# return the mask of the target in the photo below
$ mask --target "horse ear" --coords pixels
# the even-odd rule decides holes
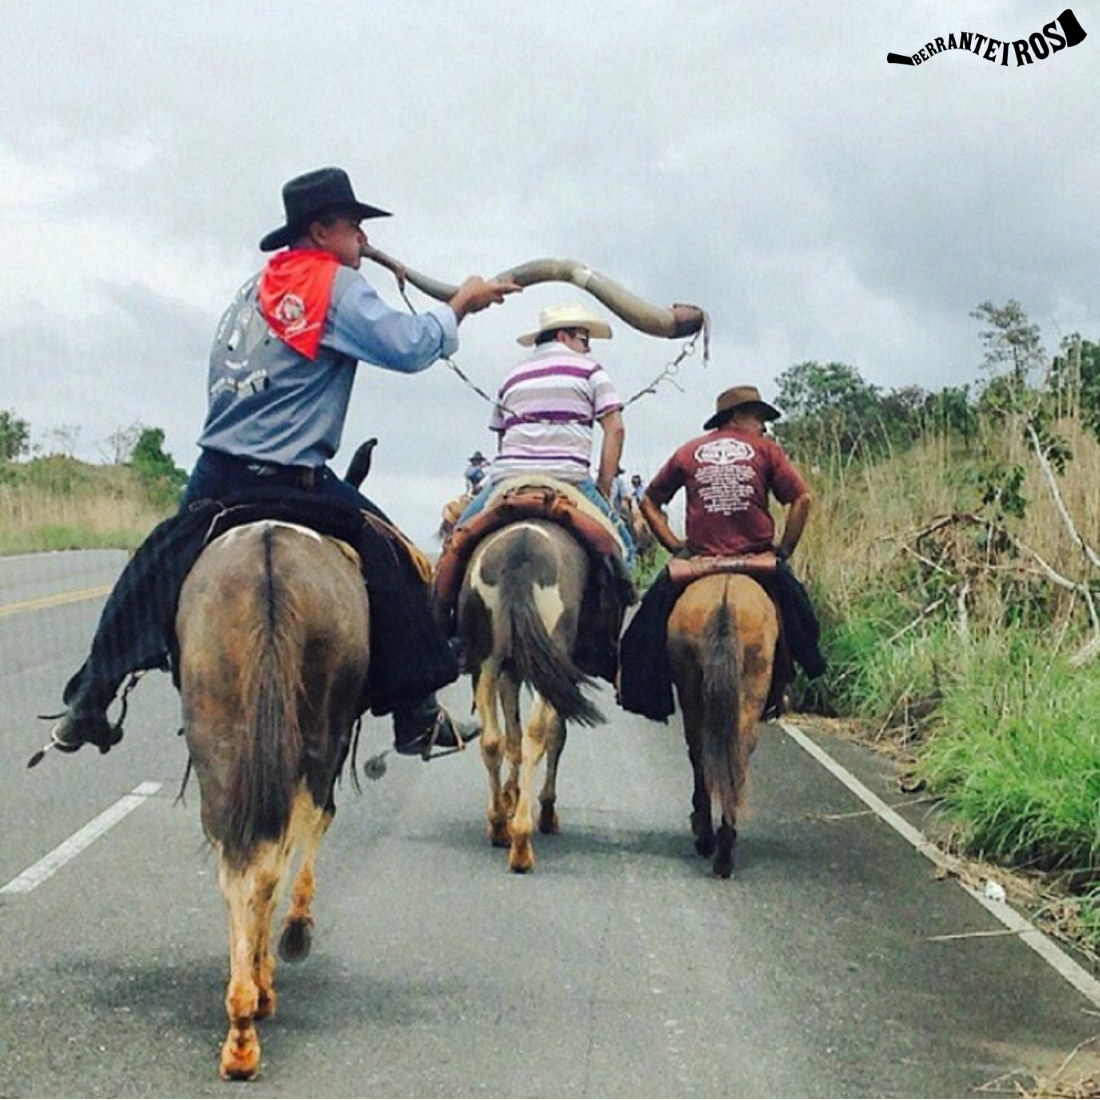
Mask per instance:
[[[377,438],[372,437],[360,445],[353,456],[347,469],[344,480],[358,490],[370,471],[372,459],[372,452],[378,441]]]

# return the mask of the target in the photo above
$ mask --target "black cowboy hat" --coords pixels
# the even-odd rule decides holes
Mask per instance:
[[[487,460],[480,450],[477,450],[466,460],[471,463],[479,462],[482,463],[487,462]]]
[[[706,431],[719,427],[736,409],[748,406],[754,407],[765,421],[779,419],[782,415],[778,409],[763,400],[758,389],[753,386],[743,385],[730,388],[719,395],[716,402],[716,412],[702,425]]]
[[[270,252],[290,245],[298,234],[307,226],[312,218],[334,208],[345,208],[354,216],[360,219],[390,216],[388,211],[360,202],[356,197],[346,172],[339,168],[327,167],[293,178],[284,185],[282,193],[286,219],[286,224],[264,236],[258,245],[261,251]]]

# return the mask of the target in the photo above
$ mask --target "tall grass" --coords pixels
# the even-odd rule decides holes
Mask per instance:
[[[1061,655],[1048,652],[1037,640],[992,638],[970,648],[959,671],[956,689],[946,693],[940,713],[944,733],[929,740],[918,760],[918,772],[939,792],[959,823],[966,846],[984,858],[1050,870],[1071,871],[1077,879],[1095,880],[1100,854],[1100,730],[1095,719],[1100,710],[1100,676],[1068,668]]]
[[[147,491],[130,469],[114,466],[95,467],[58,455],[25,464],[0,464],[0,554],[83,548],[136,548],[152,528],[172,510],[151,503]]]
[[[799,568],[814,586],[815,593],[837,620],[847,618],[860,600],[877,587],[895,592],[903,604],[915,609],[923,591],[895,583],[907,577],[903,565],[916,561],[906,548],[913,536],[941,515],[982,512],[980,469],[994,462],[1003,467],[1020,464],[1026,471],[1022,489],[1027,505],[1023,519],[1006,521],[1013,533],[1058,571],[1079,579],[1085,563],[1081,548],[1072,539],[1061,518],[1056,501],[1020,431],[988,424],[971,448],[951,436],[929,435],[917,442],[912,449],[883,462],[847,465],[835,461],[827,468],[801,461],[815,494],[815,509],[798,554]],[[1057,486],[1082,535],[1095,545],[1100,539],[1100,444],[1075,421],[1064,421],[1057,426],[1074,454]],[[1049,583],[1030,576],[1037,591]],[[1060,595],[1060,606],[1071,601]]]

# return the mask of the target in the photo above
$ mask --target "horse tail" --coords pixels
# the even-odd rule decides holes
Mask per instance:
[[[701,638],[703,715],[702,730],[704,776],[708,791],[719,800],[727,821],[734,821],[742,789],[745,767],[739,739],[740,713],[740,695],[738,675],[740,664],[740,644],[736,623],[728,599],[723,598],[708,619]]]
[[[504,569],[501,584],[501,598],[503,625],[508,634],[508,644],[497,648],[501,652],[510,652],[515,674],[519,681],[529,683],[558,713],[563,720],[593,726],[606,720],[598,708],[584,695],[582,688],[592,686],[594,681],[578,669],[570,655],[552,641],[540,611],[536,586],[545,587],[546,564],[533,556],[537,546],[529,533],[525,533],[510,549],[508,567]]]
[[[230,863],[245,864],[257,843],[280,839],[289,823],[301,767],[303,744],[298,702],[302,691],[299,617],[292,587],[278,580],[273,565],[276,531],[269,527],[262,534],[263,574],[258,583],[254,603],[255,620],[251,625],[241,667],[248,672],[242,693],[244,719],[239,748],[229,786],[229,818],[222,842],[224,855]]]

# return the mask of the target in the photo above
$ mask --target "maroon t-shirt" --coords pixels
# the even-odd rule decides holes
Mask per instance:
[[[785,506],[807,491],[806,484],[779,444],[771,439],[723,427],[683,444],[649,483],[646,492],[653,501],[664,507],[681,487],[686,489],[685,534],[689,551],[694,554],[736,555],[771,549],[776,527],[767,507],[769,490]]]

